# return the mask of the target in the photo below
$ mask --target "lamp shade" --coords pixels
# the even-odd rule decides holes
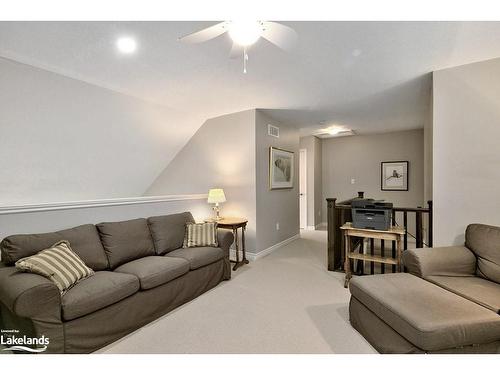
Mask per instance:
[[[226,201],[226,198],[223,189],[217,188],[215,189],[210,189],[208,195],[208,203],[221,203]]]

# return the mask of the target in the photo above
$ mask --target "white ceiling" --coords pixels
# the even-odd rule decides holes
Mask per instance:
[[[408,129],[422,127],[430,92],[430,71],[500,56],[500,22],[283,22],[298,31],[299,41],[293,52],[286,53],[262,39],[250,50],[248,74],[242,74],[242,59],[229,60],[230,41],[227,35],[199,45],[186,45],[177,41],[178,37],[213,24],[213,22],[0,22],[0,55],[161,104],[203,119],[251,108],[268,108],[271,116],[303,128],[303,134],[321,127],[318,121],[347,126],[359,133]],[[132,56],[122,56],[115,51],[114,42],[121,35],[135,36],[139,44],[138,52]]]

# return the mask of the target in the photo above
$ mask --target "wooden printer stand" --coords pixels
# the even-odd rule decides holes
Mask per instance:
[[[354,228],[350,222],[348,222],[339,228],[342,230],[345,240],[345,260],[344,264],[345,276],[345,281],[344,286],[346,289],[352,276],[350,264],[350,260],[353,259],[364,261],[368,261],[387,264],[396,265],[397,269],[397,272],[401,272],[402,266],[402,239],[405,233],[405,228],[394,226],[390,227],[388,231],[367,229]],[[375,255],[361,254],[353,252],[352,253],[350,237],[356,237],[377,239],[381,240],[396,241],[396,258],[390,257],[384,257]]]

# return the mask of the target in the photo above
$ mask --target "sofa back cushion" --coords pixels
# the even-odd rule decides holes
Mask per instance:
[[[194,218],[190,212],[185,212],[183,213],[160,216],[156,216],[148,218],[148,223],[154,243],[156,254],[161,255],[182,247],[183,245],[185,234],[185,229],[186,223],[194,222]]]
[[[470,224],[466,230],[466,247],[473,251],[477,258],[477,265],[476,274],[482,277],[500,284],[500,227],[491,226],[482,224]]]
[[[120,265],[133,260],[147,256],[155,255],[154,246],[146,219],[141,218],[132,220],[117,222],[106,222],[97,224],[97,226],[104,249],[109,262],[110,268],[113,269]]]
[[[86,265],[96,271],[108,269],[108,261],[97,231],[96,227],[90,224],[86,224],[72,228],[55,232],[36,234],[20,234],[7,237],[0,243],[2,262],[10,266],[14,264],[19,259],[34,255],[40,251],[50,247],[55,243],[59,241],[65,240],[69,242],[72,250],[83,260]]]

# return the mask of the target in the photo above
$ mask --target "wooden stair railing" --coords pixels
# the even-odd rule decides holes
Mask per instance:
[[[352,221],[351,208],[350,202],[355,198],[338,203],[336,198],[327,198],[327,237],[328,270],[333,271],[343,271],[344,253],[344,237],[341,232],[340,227],[346,222]],[[408,250],[408,235],[415,238],[416,248],[427,247],[432,247],[433,238],[432,227],[433,222],[432,217],[432,201],[428,201],[428,207],[418,207],[414,208],[400,207],[394,207],[392,210],[392,225],[396,225],[403,226],[406,230],[403,241],[403,250]],[[363,251],[364,242],[360,239],[354,239],[351,244],[351,248],[356,250]],[[415,230],[413,231],[408,229],[408,213],[415,214]],[[427,242],[424,241],[424,215],[427,215]],[[373,256],[375,246],[373,240],[370,240],[368,249]],[[385,243],[381,240],[380,247],[381,255],[384,255],[385,250]],[[396,249],[396,245],[393,241],[391,245],[391,252],[395,257]],[[374,263],[370,261],[370,273],[375,274]],[[363,262],[359,262],[362,269],[357,269],[357,273],[364,273]],[[364,192],[359,192],[357,198],[364,198]],[[381,273],[385,273],[385,265],[381,265]],[[403,222],[398,222],[397,218],[402,215]],[[391,271],[395,272],[395,266],[393,266]]]

